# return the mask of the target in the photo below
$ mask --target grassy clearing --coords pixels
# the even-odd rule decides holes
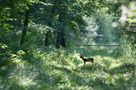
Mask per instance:
[[[111,47],[107,48],[101,47],[102,48],[95,47],[87,49],[85,48],[74,48],[62,50],[58,50],[53,48],[47,49],[34,49],[29,51],[25,53],[21,53],[21,55],[20,56],[12,57],[9,64],[0,68],[0,89],[3,90],[135,90],[136,88],[136,67],[135,58],[127,57],[126,55],[122,56],[118,56],[117,48],[113,48]],[[95,62],[92,64],[83,65],[83,61],[79,58],[80,53],[87,57],[91,57],[95,58]]]

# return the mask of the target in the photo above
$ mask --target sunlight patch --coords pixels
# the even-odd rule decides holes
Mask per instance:
[[[19,80],[19,84],[22,86],[27,86],[36,85],[36,82],[33,81],[33,79],[25,77],[23,77]]]
[[[112,66],[108,67],[111,69],[117,67],[121,66],[120,65],[120,63],[114,63],[110,65]]]

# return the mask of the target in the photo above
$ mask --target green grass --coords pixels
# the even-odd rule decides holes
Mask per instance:
[[[34,49],[30,50],[27,52],[19,51],[15,54],[16,56],[12,55],[8,64],[1,67],[0,68],[0,90],[135,90],[136,88],[136,64],[134,60],[134,56],[126,58],[128,57],[125,55],[119,56],[115,55],[119,52],[114,52],[118,49],[110,47],[108,48],[103,47],[99,48],[98,47],[94,47],[92,48],[70,48],[63,50],[61,50],[53,48],[47,49],[43,48],[39,49]],[[80,53],[87,57],[92,57],[96,60],[93,64],[89,64],[83,65],[83,62],[80,57]]]

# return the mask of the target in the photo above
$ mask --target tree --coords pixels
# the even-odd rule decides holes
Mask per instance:
[[[30,13],[30,9],[28,9],[27,11],[26,9],[24,20],[22,32],[21,41],[20,39],[20,44],[21,46],[24,42],[25,38],[28,28],[29,19],[30,15],[29,17]]]

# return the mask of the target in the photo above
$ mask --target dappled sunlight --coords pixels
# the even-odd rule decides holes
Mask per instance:
[[[18,84],[25,87],[28,87],[32,85],[36,85],[36,82],[32,81],[34,80],[26,77],[21,77],[23,78],[19,78]]]
[[[136,0],[0,0],[0,90],[136,90],[136,36],[135,32],[136,28]]]
[[[112,63],[110,67],[109,68],[111,69],[117,67],[121,65],[120,63],[116,62],[117,63]]]
[[[126,66],[122,66],[124,65],[121,61],[120,63],[120,58],[115,58],[109,55],[105,55],[105,56],[97,54],[90,56],[94,58],[94,63],[90,64],[86,64],[84,65],[82,60],[80,57],[80,53],[76,52],[72,53],[67,53],[70,51],[65,50],[65,51],[61,53],[57,52],[47,53],[42,51],[36,50],[35,50],[32,55],[30,59],[31,59],[36,63],[32,63],[27,60],[24,61],[20,60],[21,57],[16,58],[11,65],[12,67],[12,64],[15,66],[13,70],[8,74],[10,83],[13,83],[14,85],[18,85],[18,88],[28,88],[33,89],[33,87],[36,89],[40,89],[44,88],[51,89],[68,89],[72,90],[79,89],[84,89],[88,90],[93,89],[101,90],[101,88],[104,88],[109,90],[112,88],[120,88],[124,85],[124,88],[128,88],[132,85],[133,87],[135,83],[133,80],[132,84],[128,85],[131,81],[133,76],[133,71],[135,67],[135,65],[131,64],[126,64]],[[61,54],[61,56],[57,56]],[[106,48],[101,48],[104,49]]]

